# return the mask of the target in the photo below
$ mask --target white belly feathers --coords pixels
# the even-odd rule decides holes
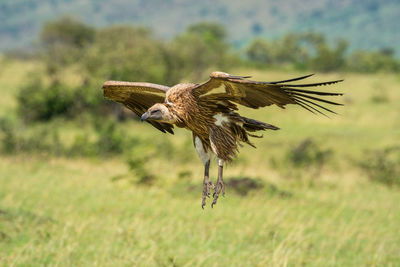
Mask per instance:
[[[217,120],[213,123],[218,126],[222,126],[223,121],[224,122],[228,123],[229,121],[229,119],[221,113],[219,113],[215,115],[212,117],[216,119]]]

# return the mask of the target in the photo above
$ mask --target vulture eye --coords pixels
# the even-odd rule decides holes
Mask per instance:
[[[158,109],[157,110],[153,110],[152,109],[151,114],[155,114],[161,111]]]

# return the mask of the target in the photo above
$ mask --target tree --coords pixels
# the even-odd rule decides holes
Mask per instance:
[[[347,42],[344,40],[337,40],[335,48],[330,47],[324,42],[318,45],[316,49],[317,53],[315,57],[311,59],[311,68],[315,70],[327,72],[331,71],[335,71],[344,68],[345,64],[345,52],[348,46]]]
[[[345,52],[347,48],[347,43],[343,40],[338,40],[335,47],[332,47],[328,45],[323,35],[314,33],[310,33],[296,34],[292,33],[286,35],[279,39],[269,41],[258,39],[254,40],[249,47],[246,52],[248,59],[260,65],[276,65],[274,66],[289,65],[294,66],[301,69],[310,68],[321,71],[333,71],[344,67],[345,63]]]
[[[47,47],[59,44],[82,48],[89,43],[93,42],[95,35],[95,30],[91,27],[85,24],[80,21],[70,17],[62,17],[60,19],[46,23],[43,28],[41,32],[40,38],[42,45]]]
[[[184,78],[198,80],[202,79],[204,72],[217,69],[225,69],[236,64],[238,60],[233,54],[229,53],[230,47],[226,40],[226,31],[221,25],[212,23],[200,23],[189,26],[186,32],[176,37],[169,45],[169,69],[172,70],[171,75],[177,79],[181,79]]]
[[[268,41],[260,39],[255,39],[246,50],[246,55],[249,60],[258,64],[266,65],[269,64],[275,63],[275,57],[272,53],[273,48],[271,44]]]
[[[254,40],[250,45],[246,53],[249,60],[256,62],[259,64],[270,65],[285,65],[289,64],[292,65],[301,66],[305,65],[308,60],[308,53],[306,49],[301,46],[301,35],[295,34],[288,34],[277,40],[270,41],[259,39]]]
[[[53,72],[60,67],[78,61],[82,56],[87,46],[94,41],[95,33],[95,29],[75,19],[68,17],[63,17],[59,19],[45,24],[40,35],[40,43],[43,50],[43,55],[48,67],[48,72]]]
[[[387,49],[380,51],[354,51],[347,59],[347,68],[352,71],[363,72],[389,71],[400,71],[400,65],[399,61],[394,58],[394,54],[387,51]]]
[[[139,27],[123,26],[112,26],[98,31],[93,44],[88,49],[84,60],[84,64],[90,75],[102,80],[106,80],[111,79],[116,80],[139,81],[151,81],[155,83],[164,83],[167,79],[166,51],[163,43],[153,37],[148,29]]]
[[[208,22],[201,22],[196,24],[190,25],[187,29],[187,33],[196,35],[201,37],[206,40],[213,41],[224,42],[226,41],[227,33],[225,28],[221,25],[216,23]]]

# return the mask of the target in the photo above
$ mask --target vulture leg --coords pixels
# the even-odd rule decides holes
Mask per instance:
[[[202,207],[204,210],[204,206],[206,205],[206,197],[209,197],[212,189],[214,188],[214,186],[209,177],[209,174],[210,160],[208,160],[205,165],[204,178],[203,183],[202,202]]]
[[[204,147],[202,142],[200,138],[197,136],[193,135],[193,139],[196,150],[204,166],[204,178],[203,183],[202,202],[202,206],[203,210],[206,203],[206,197],[209,197],[212,189],[214,189],[214,186],[209,177],[209,172],[211,153]]]
[[[222,190],[222,192],[223,197],[225,194],[225,186],[223,180],[223,160],[217,158],[218,166],[218,174],[217,183],[215,191],[213,195],[214,198],[211,206],[213,207],[217,202],[217,200]]]

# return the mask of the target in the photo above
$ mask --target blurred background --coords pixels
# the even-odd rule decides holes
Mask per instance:
[[[400,19],[400,2],[395,0],[370,1],[338,0],[227,1],[223,0],[206,1],[50,0],[1,0],[0,8],[0,264],[6,266],[69,265],[138,266],[400,266],[400,91]],[[273,106],[258,110],[240,109],[244,115],[278,126],[282,130],[264,133],[264,139],[253,139],[257,149],[243,146],[238,158],[225,168],[226,197],[219,199],[217,206],[201,209],[203,167],[193,147],[191,132],[177,128],[174,135],[163,134],[119,105],[103,99],[101,85],[107,80],[144,81],[171,86],[180,82],[204,82],[216,70],[238,75],[252,75],[254,80],[275,81],[313,73],[310,83],[343,78],[343,82],[320,90],[343,92],[345,96],[334,99],[345,105],[334,109],[339,115],[317,116],[293,105],[283,110]],[[214,163],[210,173],[215,182],[217,170]]]

